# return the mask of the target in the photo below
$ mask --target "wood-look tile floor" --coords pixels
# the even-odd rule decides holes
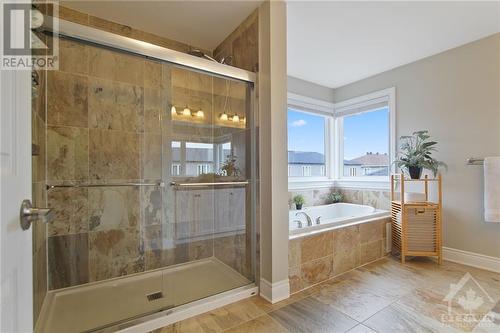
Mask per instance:
[[[256,296],[154,331],[154,333],[189,332],[339,332],[359,333],[364,332],[462,332],[487,333],[500,332],[500,274],[445,261],[441,266],[428,258],[416,258],[403,265],[395,258],[388,257],[346,273],[301,292],[293,295],[289,299],[275,304],[271,304]],[[449,302],[446,298],[450,291],[451,283],[461,287]],[[468,272],[472,278],[463,277]]]

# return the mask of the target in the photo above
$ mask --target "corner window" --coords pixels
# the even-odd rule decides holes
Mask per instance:
[[[321,115],[288,108],[288,175],[290,178],[309,177],[325,177],[326,156],[325,141],[327,137],[326,132],[326,117]]]
[[[308,188],[312,187],[337,184],[341,186],[365,186],[385,188],[389,186],[389,177],[396,145],[395,132],[395,88],[386,89],[333,104],[289,93],[288,98],[288,166],[289,188]]]

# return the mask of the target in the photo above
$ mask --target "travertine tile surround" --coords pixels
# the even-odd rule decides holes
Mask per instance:
[[[315,284],[369,262],[380,258],[386,255],[385,246],[385,224],[390,222],[389,218],[376,221],[325,232],[321,234],[297,239],[291,239],[289,243],[289,269],[290,289],[293,293],[309,287]],[[367,205],[379,209],[389,210],[390,206],[389,192],[380,190],[353,189],[343,188],[326,188],[322,189],[289,191],[289,203],[290,209],[295,209],[292,199],[295,195],[300,194],[304,196],[306,202],[304,206],[314,206],[328,204],[327,195],[337,190],[345,196],[342,202]]]
[[[40,161],[34,171],[50,183],[79,182],[116,182],[159,179],[161,174],[162,141],[160,115],[169,100],[176,105],[187,105],[205,110],[207,121],[212,122],[212,108],[222,109],[227,91],[225,80],[189,73],[190,77],[183,75],[179,69],[166,70],[158,63],[61,39],[59,71],[49,72],[47,110],[40,108],[40,120],[32,127],[40,129],[34,137],[41,142]],[[219,238],[216,242],[200,240],[189,244],[179,244],[170,251],[162,250],[162,240],[173,228],[164,224],[168,213],[161,210],[162,193],[157,189],[119,189],[111,187],[100,189],[53,189],[48,194],[48,205],[56,210],[56,220],[48,226],[49,274],[49,290],[203,258],[214,255],[237,270],[244,271],[251,254],[246,251],[248,239],[241,235]],[[258,69],[258,12],[254,11],[218,48],[218,57],[233,55],[233,66],[254,70]],[[66,20],[184,52],[196,47],[164,38],[60,6],[59,16]],[[241,102],[248,96],[243,85],[234,83],[231,87],[229,102],[233,113],[242,110],[240,116],[246,116],[246,104]],[[181,125],[165,126],[166,131],[186,133],[186,139],[191,135]],[[47,264],[40,259],[37,273],[42,277],[46,275]],[[46,194],[41,181],[38,193]],[[40,106],[45,105],[45,96],[42,92]],[[46,287],[40,286],[39,293],[45,293]],[[201,50],[210,56],[213,51]],[[45,239],[45,230],[39,236]],[[46,259],[45,251],[39,256]],[[46,249],[41,245],[33,248]]]
[[[343,194],[344,198],[343,202],[366,205],[379,209],[390,210],[390,192],[386,190],[355,189],[347,188],[325,188],[323,189],[317,189],[299,190],[289,191],[289,208],[294,209],[295,207],[292,200],[295,195],[300,194],[304,196],[306,202],[305,202],[304,207],[322,205],[329,203],[327,198],[328,194],[337,191]]]
[[[386,255],[385,246],[386,233],[385,226],[390,220],[386,218],[375,221],[341,228],[332,231],[328,231],[315,235],[293,239],[289,240],[289,270],[290,292],[294,293],[312,286],[320,282],[380,258]]]
[[[145,59],[67,40],[60,40],[61,70],[48,73],[46,147],[47,179],[48,183],[68,183],[93,182],[104,183],[168,181],[169,175],[162,175],[163,140],[213,140],[214,135],[238,135],[228,127],[206,133],[206,127],[195,127],[184,121],[172,123],[170,119],[170,102],[178,106],[187,105],[194,110],[203,109],[207,116],[203,121],[211,123],[215,106],[221,103],[226,85],[224,80]],[[109,187],[100,188],[73,188],[53,189],[48,192],[48,205],[55,209],[56,219],[48,226],[49,290],[96,281],[209,257],[214,255],[244,275],[249,276],[249,233],[218,238],[189,240],[190,236],[172,246],[165,243],[166,238],[172,240],[186,226],[191,230],[213,228],[214,219],[206,220],[205,226],[196,226],[189,224],[172,226],[175,221],[173,203],[165,198],[172,189],[121,187]],[[244,84],[232,82],[229,101],[232,112],[239,112],[241,116],[247,116],[244,100],[247,96]],[[245,146],[245,131],[240,131],[243,135],[240,143],[234,142],[235,149],[240,145]],[[245,151],[240,151],[239,155],[244,162]]]

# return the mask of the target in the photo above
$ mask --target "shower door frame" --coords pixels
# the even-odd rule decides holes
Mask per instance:
[[[248,184],[251,194],[250,202],[251,208],[251,266],[254,277],[254,282],[244,286],[211,296],[174,308],[151,315],[146,315],[142,317],[107,327],[104,331],[115,329],[125,332],[138,332],[145,329],[150,330],[168,325],[172,323],[222,306],[258,294],[259,270],[257,264],[257,229],[259,221],[256,206],[258,202],[258,174],[257,170],[258,144],[256,133],[258,122],[257,110],[255,106],[255,87],[257,79],[257,74],[253,72],[219,63],[142,41],[56,18],[52,18],[43,22],[55,22],[56,24],[49,26],[42,26],[41,30],[54,36],[65,38],[114,50],[165,62],[174,65],[225,79],[248,83],[249,93],[248,105],[250,114],[249,118],[250,134],[250,152],[251,156],[250,171],[250,178]]]

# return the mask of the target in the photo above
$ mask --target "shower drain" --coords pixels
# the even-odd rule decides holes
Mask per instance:
[[[149,301],[153,301],[158,299],[163,298],[163,295],[161,291],[157,291],[159,292],[150,293],[152,294],[147,294],[146,296],[148,300]]]

